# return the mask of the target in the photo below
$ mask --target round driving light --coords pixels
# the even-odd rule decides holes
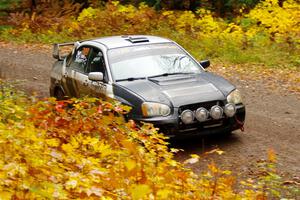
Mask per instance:
[[[184,124],[189,124],[193,122],[194,120],[194,113],[190,110],[184,110],[181,114],[181,120],[182,120]]]
[[[214,119],[219,119],[221,118],[223,114],[223,110],[220,106],[216,105],[212,107],[210,111],[210,116]]]
[[[196,118],[199,122],[202,122],[207,120],[209,114],[207,110],[205,108],[201,107],[197,109],[195,114]]]
[[[236,112],[236,108],[234,104],[230,103],[229,103],[225,105],[224,111],[226,115],[226,116],[231,117],[233,117],[234,116]]]

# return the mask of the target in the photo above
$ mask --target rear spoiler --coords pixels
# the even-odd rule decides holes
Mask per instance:
[[[61,56],[60,47],[67,46],[72,46],[77,47],[79,43],[80,42],[69,42],[67,43],[57,43],[53,44],[53,58],[57,59],[58,60],[63,60],[66,56],[67,55],[62,55]]]

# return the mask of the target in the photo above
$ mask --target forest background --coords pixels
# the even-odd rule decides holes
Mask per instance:
[[[292,0],[268,0],[264,1],[252,0],[220,0],[210,1],[206,0],[198,1],[194,0],[184,1],[173,0],[119,1],[83,0],[2,0],[0,4],[1,19],[0,26],[0,32],[1,40],[7,40],[21,42],[34,42],[51,43],[77,40],[110,35],[137,34],[152,34],[170,38],[178,42],[190,51],[195,57],[203,59],[217,59],[217,62],[227,62],[237,64],[243,63],[264,65],[274,68],[280,68],[299,69],[300,63],[299,49],[300,37],[300,7],[299,2]]]

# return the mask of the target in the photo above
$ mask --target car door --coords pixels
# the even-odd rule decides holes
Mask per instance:
[[[108,80],[108,73],[106,67],[103,53],[100,49],[96,48],[92,48],[90,56],[88,62],[88,68],[89,72],[99,72],[103,73],[103,81],[91,81],[90,88],[90,92],[92,96],[100,98],[105,98],[109,96],[110,98],[112,95],[112,87]]]
[[[70,61],[69,65],[66,69],[66,84],[69,92],[71,96],[78,97],[82,97],[90,94],[90,86],[91,82],[88,78],[88,61],[91,51],[92,47],[88,46],[83,46],[81,47],[80,47],[75,51],[71,61]]]

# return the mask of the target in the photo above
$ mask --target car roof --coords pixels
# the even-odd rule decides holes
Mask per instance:
[[[91,41],[103,44],[104,45],[109,49],[117,48],[122,47],[132,46],[150,44],[164,43],[168,43],[172,42],[171,40],[156,36],[144,35],[126,35],[122,36],[114,36],[99,38],[88,40],[84,40],[87,41]]]

